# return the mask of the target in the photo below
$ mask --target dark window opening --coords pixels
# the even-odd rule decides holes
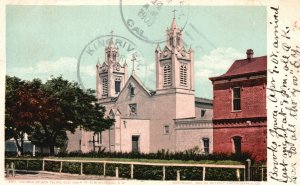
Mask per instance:
[[[173,39],[172,35],[170,38],[170,46],[174,46]]]
[[[135,95],[135,91],[134,87],[130,87],[130,95],[133,96]]]
[[[132,136],[132,152],[139,152],[139,136]]]
[[[234,137],[233,137],[234,151],[234,153],[241,153],[241,137],[240,136],[236,136]]]
[[[206,110],[201,110],[201,117],[204,117],[206,112]]]
[[[137,104],[136,103],[134,104],[129,104],[130,111],[130,115],[136,115],[137,113]]]
[[[234,112],[236,110],[241,110],[241,99],[240,88],[233,88],[233,108]]]
[[[120,91],[121,89],[121,81],[115,81],[115,91],[117,95]]]
[[[177,42],[178,47],[180,44],[180,36],[177,36],[177,40],[176,38]]]
[[[100,144],[102,144],[102,132],[99,132],[97,135],[97,142]]]
[[[203,138],[202,141],[203,139],[203,144],[204,152],[205,154],[209,154],[209,138]]]
[[[164,134],[169,134],[169,127],[170,126],[166,125],[164,127]]]

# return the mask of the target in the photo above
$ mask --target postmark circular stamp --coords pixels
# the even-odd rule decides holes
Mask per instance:
[[[142,2],[138,1],[143,5],[133,6],[125,6],[131,1],[127,0],[120,0],[120,11],[122,20],[125,26],[129,32],[139,39],[147,43],[154,44],[165,42],[165,37],[161,33],[165,32],[166,26],[164,25],[169,25],[171,16],[175,18],[178,25],[183,29],[185,28],[188,22],[189,12],[188,0],[142,0]],[[170,15],[170,18],[166,17],[166,15]]]
[[[135,58],[135,71],[141,71],[146,77],[147,73],[147,65],[146,65],[143,53],[139,50],[136,44],[130,40],[122,36],[116,35],[103,35],[95,38],[90,41],[85,45],[80,54],[78,58],[77,65],[77,79],[81,88],[85,90],[88,88],[94,89],[96,86],[96,63],[102,64],[105,59],[105,49],[108,45],[110,39],[113,38],[113,41],[116,47],[118,47],[118,54],[117,58],[122,66],[125,62],[128,64],[128,76],[130,76],[132,69],[132,64],[130,64],[133,54]]]

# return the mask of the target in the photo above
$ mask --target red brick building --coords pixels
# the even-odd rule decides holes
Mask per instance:
[[[267,67],[267,56],[257,57],[253,58],[253,50],[249,49],[247,52],[247,58],[235,61],[226,73],[220,76],[210,78],[213,84],[213,95],[214,99],[213,116],[213,148],[214,152],[234,153],[245,152],[250,152],[257,161],[262,160],[266,160],[266,136],[267,122],[266,99]]]

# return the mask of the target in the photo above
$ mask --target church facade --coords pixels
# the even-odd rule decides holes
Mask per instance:
[[[176,24],[175,17],[167,31],[167,39],[165,47],[161,49],[159,45],[155,50],[156,78],[156,91],[149,90],[140,80],[133,69],[129,77],[128,72],[127,63],[120,64],[118,57],[118,48],[114,43],[113,36],[109,41],[108,45],[105,49],[105,55],[104,62],[96,64],[96,82],[97,98],[100,104],[105,106],[107,111],[106,115],[115,119],[115,123],[110,129],[94,135],[95,134],[78,129],[75,134],[69,134],[68,151],[79,150],[83,152],[88,152],[96,148],[103,148],[107,151],[128,152],[137,152],[149,153],[164,149],[172,152],[185,150],[198,147],[202,153],[212,153],[213,148],[212,115],[212,109],[213,105],[212,100],[201,98],[195,98],[194,75],[194,52],[192,48],[186,49],[183,43],[183,32]]]

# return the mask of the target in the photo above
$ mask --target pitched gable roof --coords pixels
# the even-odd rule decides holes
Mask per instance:
[[[131,80],[131,79],[135,81],[146,93],[147,94],[150,96],[152,96],[154,94],[153,91],[148,90],[146,87],[139,79],[135,74],[134,72],[129,78],[125,84],[123,88],[119,94],[119,96],[113,99],[115,100],[112,101],[117,101],[117,100],[124,90],[128,87]]]
[[[151,92],[140,80],[135,74],[134,72],[131,76],[143,89],[144,90],[151,96]],[[129,83],[129,80],[128,81]]]
[[[242,76],[250,74],[261,73],[265,73],[267,70],[267,56],[263,56],[259,57],[256,57],[249,60],[250,59],[246,59],[236,60],[231,66],[225,74],[215,77],[210,77],[209,79],[213,81],[215,80],[224,79],[230,77],[235,77]]]

